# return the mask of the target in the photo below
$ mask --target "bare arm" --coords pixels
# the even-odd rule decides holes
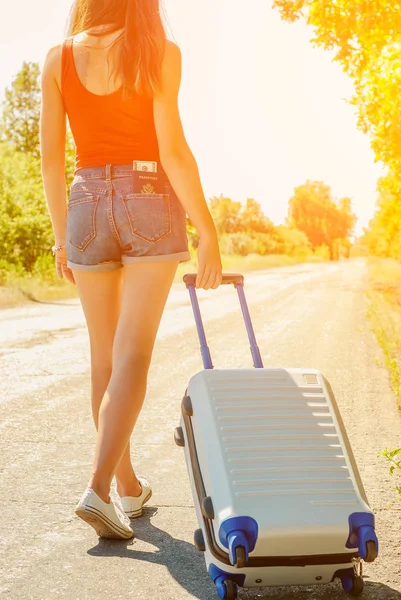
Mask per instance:
[[[40,118],[40,144],[42,176],[46,199],[53,228],[56,246],[63,246],[66,242],[67,214],[67,196],[65,172],[66,113],[60,90],[57,83],[57,69],[60,69],[61,61],[61,46],[50,49],[46,59],[42,74],[42,100]],[[67,255],[65,246],[56,253],[56,268],[59,278],[65,277],[70,283],[75,283],[73,272],[67,267]]]
[[[178,106],[178,97],[181,79],[181,51],[173,42],[168,41],[166,47],[162,70],[162,79],[160,92],[155,95],[153,105],[155,126],[158,140],[161,163],[180,201],[198,232],[200,236],[200,243],[198,253],[198,259],[199,265],[197,283],[197,287],[217,287],[221,282],[221,263],[216,230],[202,188],[198,167],[194,157],[185,139]]]
[[[60,64],[60,47],[55,47],[50,50],[46,58],[42,74],[42,95],[40,129],[41,161],[42,175],[46,199],[48,206],[55,236],[56,245],[64,244],[66,240],[66,221],[67,215],[66,196],[65,159],[66,125],[66,116],[61,94],[56,79],[56,70]]]

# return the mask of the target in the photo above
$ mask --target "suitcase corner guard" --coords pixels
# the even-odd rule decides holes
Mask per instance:
[[[222,522],[219,531],[219,538],[223,546],[229,550],[229,555],[230,563],[237,568],[243,568],[247,565],[249,554],[255,548],[258,536],[258,524],[254,518],[244,516],[228,518]]]
[[[350,534],[346,544],[346,547],[350,549],[357,548],[361,559],[368,563],[373,562],[378,557],[379,544],[375,529],[375,521],[374,514],[366,512],[352,513],[349,518]]]

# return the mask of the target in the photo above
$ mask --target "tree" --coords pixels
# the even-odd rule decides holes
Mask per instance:
[[[215,223],[217,231],[220,234],[237,232],[241,230],[241,222],[240,215],[242,208],[241,203],[233,201],[229,198],[225,197],[221,193],[220,197],[212,197],[209,201],[209,207]]]
[[[3,141],[10,142],[17,151],[22,152],[27,152],[37,158],[40,156],[39,145],[40,98],[40,71],[38,63],[30,63],[24,62],[21,70],[14,79],[10,88],[6,90],[1,123],[1,134]]]
[[[252,198],[248,198],[241,214],[241,229],[246,232],[250,231],[260,233],[270,233],[273,231],[274,227],[273,223],[266,216],[263,212],[260,204]]]
[[[351,202],[350,198],[344,198],[337,202],[331,197],[330,187],[321,182],[308,180],[305,184],[296,188],[292,197],[289,202],[289,210],[288,221],[290,226],[305,233],[313,248],[317,248],[321,246],[327,246],[330,251],[330,258],[334,261],[338,256],[336,240],[346,239],[351,235],[356,222],[356,217],[351,211]]]
[[[38,63],[24,63],[22,68],[13,81],[10,88],[6,90],[2,115],[0,121],[0,132],[2,140],[8,142],[19,152],[27,152],[36,158],[40,158],[39,130],[41,101],[40,70]],[[75,165],[75,144],[69,127],[67,125],[66,146],[66,178],[67,186],[71,186]]]
[[[401,260],[401,186],[400,179],[390,171],[386,176],[380,179],[378,185],[378,191],[379,195],[377,204],[376,213],[369,223],[369,227],[364,231],[364,235],[361,242],[366,245],[371,253],[378,256],[386,256]]]

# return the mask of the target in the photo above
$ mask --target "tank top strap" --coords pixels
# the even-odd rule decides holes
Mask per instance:
[[[62,87],[68,76],[72,65],[73,37],[70,37],[65,39],[62,45]]]

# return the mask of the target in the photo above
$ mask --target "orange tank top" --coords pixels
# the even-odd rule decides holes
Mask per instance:
[[[78,169],[109,164],[132,164],[133,160],[159,161],[159,148],[154,124],[152,99],[137,94],[129,101],[123,102],[121,88],[113,93],[103,96],[97,95],[87,90],[78,77],[73,56],[73,38],[66,38],[62,48],[62,65],[61,90],[64,104],[76,146],[76,156],[75,173]]]

